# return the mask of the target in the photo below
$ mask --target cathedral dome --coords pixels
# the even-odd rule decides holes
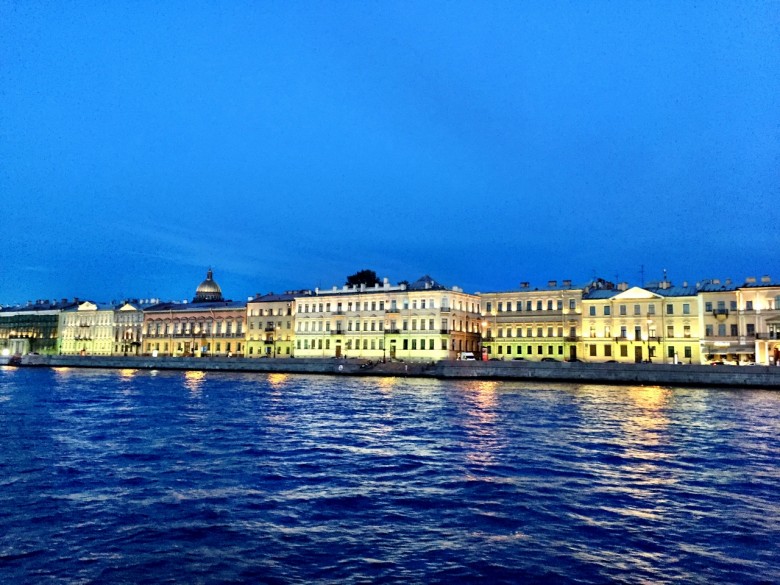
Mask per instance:
[[[213,274],[211,269],[209,269],[205,280],[198,286],[193,302],[200,302],[223,301],[221,287],[213,280]]]

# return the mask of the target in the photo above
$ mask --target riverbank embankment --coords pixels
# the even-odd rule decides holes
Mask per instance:
[[[186,370],[341,375],[346,376],[400,376],[447,379],[465,379],[526,380],[618,384],[635,384],[669,386],[712,386],[736,388],[780,388],[780,368],[764,366],[713,366],[691,365],[508,361],[447,361],[423,363],[388,362],[384,363],[358,359],[277,359],[157,357],[30,355],[21,358],[20,366],[165,370]]]

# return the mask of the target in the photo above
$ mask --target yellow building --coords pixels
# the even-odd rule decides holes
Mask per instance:
[[[397,359],[407,361],[431,361],[456,358],[461,351],[479,352],[480,324],[480,311],[479,298],[457,287],[447,288],[439,284],[427,275],[409,285],[391,286],[386,278],[383,283],[370,287],[364,285],[337,287],[327,290],[316,289],[311,297],[301,296],[296,298],[295,331],[295,346],[294,353],[296,357],[349,357],[375,359]]]
[[[58,329],[60,352],[66,355],[111,355],[114,343],[114,305],[102,305],[89,301],[83,301],[75,308],[69,309],[60,313]]]
[[[666,280],[653,287],[630,287],[620,285],[612,291],[607,288],[592,290],[583,295],[582,331],[585,361],[598,362],[614,361],[629,363],[633,362],[700,363],[700,325],[696,287],[674,287]]]
[[[482,344],[489,358],[506,359],[521,359],[539,361],[543,359],[566,360],[578,359],[581,354],[581,318],[583,287],[573,286],[570,280],[563,280],[559,287],[558,281],[549,281],[546,287],[532,289],[527,282],[522,283],[519,290],[503,292],[479,293],[482,307]]]
[[[304,298],[312,295],[310,291],[289,291],[283,294],[270,293],[265,295],[257,295],[247,302],[247,319],[246,356],[251,358],[270,357],[288,358],[293,357],[294,324],[296,309],[296,297]]]
[[[246,303],[223,300],[221,289],[213,279],[213,273],[209,268],[206,279],[198,286],[192,302],[177,303],[173,302],[160,303],[144,310],[143,341],[143,353],[150,355],[192,356],[197,357],[218,356],[222,357],[243,356],[245,340]]]
[[[728,364],[736,364],[748,357],[752,360],[755,349],[753,341],[747,342],[739,330],[739,312],[737,308],[737,299],[736,286],[728,279],[722,282],[718,278],[697,283],[701,337],[700,344],[702,363],[708,364],[722,362]]]
[[[764,276],[758,281],[754,278],[749,278],[736,290],[739,323],[740,343],[744,346],[753,346],[755,363],[763,365],[778,365],[780,361],[780,283],[772,282],[770,276]],[[747,355],[740,355],[741,359],[749,363],[751,356]]]

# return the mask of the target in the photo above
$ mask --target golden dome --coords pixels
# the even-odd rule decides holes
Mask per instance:
[[[192,302],[200,302],[223,301],[221,287],[213,280],[213,274],[211,269],[209,268],[206,279],[197,287],[195,296]]]

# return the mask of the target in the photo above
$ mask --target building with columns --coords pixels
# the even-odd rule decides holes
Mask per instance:
[[[144,310],[142,353],[149,355],[192,356],[196,357],[219,356],[242,356],[245,348],[246,303],[224,300],[221,289],[213,278],[213,271],[209,269],[205,280],[199,285],[191,302],[173,302],[159,303]]]

